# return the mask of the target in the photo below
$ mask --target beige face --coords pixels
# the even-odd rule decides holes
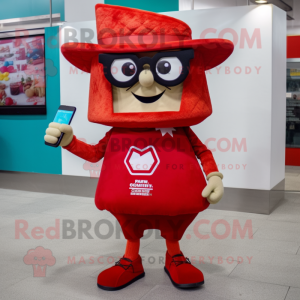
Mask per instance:
[[[144,65],[144,70],[139,75],[139,81],[135,85],[130,88],[119,88],[112,85],[113,101],[113,107],[114,113],[145,112],[179,111],[180,109],[181,99],[183,87],[183,83],[173,87],[169,87],[163,86],[154,81],[153,75],[149,68],[149,65]],[[151,52],[149,53],[142,53],[138,56],[147,56],[152,57],[158,52]]]

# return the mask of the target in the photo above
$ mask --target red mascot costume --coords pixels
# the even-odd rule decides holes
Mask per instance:
[[[192,40],[190,27],[182,21],[160,14],[123,7],[99,4],[96,7],[96,15],[98,44],[72,43],[62,45],[62,53],[68,61],[78,68],[91,74],[88,113],[88,121],[113,127],[97,145],[89,145],[77,139],[72,130],[71,126],[51,123],[46,131],[45,141],[55,144],[62,131],[65,133],[60,145],[69,151],[87,161],[94,162],[104,159],[95,197],[95,202],[98,209],[107,210],[113,214],[121,225],[127,244],[124,256],[112,267],[100,273],[98,277],[98,287],[107,290],[119,290],[145,276],[141,258],[139,252],[140,239],[145,229],[158,229],[166,242],[167,249],[164,269],[175,286],[181,288],[190,288],[199,286],[205,282],[202,272],[192,265],[180,250],[179,243],[186,229],[198,214],[210,205],[218,202],[223,194],[222,175],[219,171],[211,153],[189,127],[200,123],[213,113],[206,78],[205,71],[215,67],[227,59],[233,51],[233,45],[229,40],[217,39]],[[201,161],[206,178],[205,178],[197,159]]]

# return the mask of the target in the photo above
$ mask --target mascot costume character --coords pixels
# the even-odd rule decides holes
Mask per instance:
[[[220,200],[224,191],[222,181],[223,175],[219,172],[211,152],[198,138],[190,127],[200,123],[212,114],[212,109],[205,71],[214,68],[223,62],[232,54],[234,46],[231,41],[220,39],[192,39],[191,30],[187,24],[177,19],[156,13],[112,5],[99,4],[95,6],[98,44],[76,43],[63,44],[61,50],[64,56],[71,64],[84,71],[90,73],[90,85],[88,109],[88,121],[112,127],[96,145],[89,145],[77,139],[71,126],[50,122],[44,140],[54,144],[63,131],[64,136],[59,146],[88,161],[95,162],[104,159],[95,197],[95,203],[98,209],[107,210],[114,215],[119,222],[127,242],[124,256],[113,266],[100,273],[97,280],[98,287],[105,290],[120,290],[145,276],[139,249],[144,230],[157,228],[166,242],[165,271],[175,287],[182,288],[190,288],[199,286],[204,283],[204,277],[201,271],[192,265],[180,250],[179,242],[187,228],[199,213]],[[201,162],[205,176],[200,167],[197,157]]]

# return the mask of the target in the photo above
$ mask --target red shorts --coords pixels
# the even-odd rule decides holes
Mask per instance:
[[[173,216],[157,215],[143,215],[121,214],[114,213],[114,215],[120,224],[121,228],[126,239],[139,239],[143,237],[144,230],[151,229],[157,229],[161,231],[161,236],[168,240],[175,241],[179,241],[182,237],[184,233],[187,228],[195,218],[198,213],[182,215]]]

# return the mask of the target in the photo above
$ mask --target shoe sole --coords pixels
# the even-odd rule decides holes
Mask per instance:
[[[143,273],[134,278],[130,281],[123,285],[118,287],[111,287],[103,286],[97,283],[97,286],[101,289],[108,291],[113,291],[120,290],[128,286],[138,280],[144,277],[145,276],[145,272],[143,272]]]
[[[169,272],[165,266],[164,268],[165,272],[166,272],[170,279],[173,285],[178,288],[184,289],[195,288],[199,287],[204,284],[204,281],[196,283],[186,284],[179,284],[173,281],[173,279],[171,277]]]

